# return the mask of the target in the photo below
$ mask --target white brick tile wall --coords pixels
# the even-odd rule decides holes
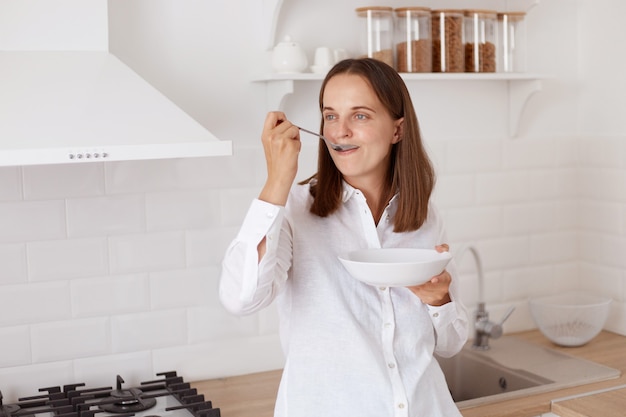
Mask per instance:
[[[120,353],[154,349],[187,343],[187,323],[186,310],[182,309],[133,314],[119,315],[111,318],[111,334],[113,353]]]
[[[111,349],[108,318],[91,318],[36,324],[31,326],[32,359],[34,363],[68,360],[76,358],[96,356],[110,353]]]
[[[47,283],[7,285],[0,287],[0,326],[10,326],[33,323],[46,322],[71,318],[71,310],[69,286],[69,282],[45,282]]]
[[[163,369],[155,371],[152,367],[152,356],[150,351],[145,350],[143,351],[120,354],[98,356],[87,358],[80,358],[73,361],[74,377],[75,381],[84,381],[87,386],[115,386],[116,381],[115,378],[118,373],[122,372],[126,387],[138,386],[140,382],[155,379],[156,372],[161,371],[169,371]]]
[[[157,310],[179,307],[201,305],[209,302],[212,304],[220,303],[217,294],[217,284],[219,276],[219,270],[215,267],[209,267],[196,269],[163,271],[150,273],[150,296],[152,309]]]
[[[512,203],[519,203],[528,200],[529,194],[529,176],[527,171],[515,171],[511,172],[487,173],[477,175],[476,180],[476,202],[481,205]]]
[[[181,268],[185,266],[184,232],[170,232],[117,236],[109,237],[110,271],[115,274],[131,273],[157,270]]]
[[[90,163],[88,164],[73,164],[45,165],[29,166],[23,167],[24,189],[24,198],[27,200],[39,200],[62,199],[70,197],[89,196],[95,196],[104,194],[103,163]]]
[[[473,175],[463,174],[461,175],[452,175],[440,176],[437,180],[435,191],[433,195],[434,200],[440,209],[455,207],[460,207],[465,208],[472,205],[475,201],[475,179]]]
[[[29,267],[29,276],[31,281],[56,280],[105,275],[108,271],[107,242],[104,237],[97,238],[60,240],[27,243],[27,252]]]
[[[19,167],[0,167],[0,201],[12,201],[21,200],[23,196],[22,191],[22,182],[21,171]]]
[[[228,246],[237,234],[239,227],[232,226],[230,227],[193,230],[185,231],[187,262],[188,267],[198,267],[214,265],[220,265],[225,252]]]
[[[258,336],[260,331],[260,313],[241,317],[230,314],[212,297],[208,306],[203,306],[193,307],[188,309],[189,330],[189,341],[193,344],[228,339],[238,339]]]
[[[491,172],[500,170],[502,162],[502,142],[500,139],[496,140],[477,140],[459,141],[450,141],[447,143],[445,164],[445,174],[481,172]]]
[[[277,335],[271,335],[237,339],[218,340],[210,342],[188,346],[184,346],[155,350],[153,354],[155,369],[177,369],[189,380],[197,380],[205,378],[214,378],[282,368],[284,364],[284,359]]]
[[[482,206],[478,207],[471,207],[450,209],[446,211],[446,227],[450,241],[454,241],[472,239],[476,240],[480,239],[500,236],[502,229],[502,208],[498,206]]]
[[[0,244],[0,265],[2,265],[2,272],[0,275],[0,285],[7,284],[26,282],[28,278],[27,276],[26,255],[26,245],[21,243],[19,244]]]
[[[218,192],[210,190],[186,190],[172,192],[150,193],[146,195],[146,222],[148,231],[182,230],[199,228],[216,227],[220,224],[220,201]]]
[[[0,368],[26,365],[31,363],[31,344],[29,328],[28,326],[16,326],[14,327],[8,327],[0,328],[0,338],[2,346],[2,354],[0,354]]]
[[[223,221],[223,225],[228,226],[240,226],[253,200],[258,197],[260,190],[256,188],[248,188],[242,189],[225,190],[221,192],[221,199],[220,214]]]
[[[5,242],[22,242],[34,240],[59,239],[66,237],[65,205],[63,200],[50,200],[49,201],[17,202],[0,202],[0,243]]]
[[[127,313],[141,312],[150,310],[150,287],[147,273],[116,276],[108,276],[71,280],[71,294],[72,310],[74,317],[82,317],[105,316]]]
[[[29,395],[33,393],[37,393],[39,388],[44,387],[57,386],[76,382],[73,376],[72,361],[57,361],[47,363],[22,366],[0,368],[0,385],[2,386],[3,402],[6,404],[17,402],[18,397]]]
[[[123,234],[140,233],[146,231],[146,219],[145,198],[143,194],[130,194],[128,195],[118,195],[89,198],[73,198],[67,200],[68,236],[73,237],[102,236],[114,234]]]

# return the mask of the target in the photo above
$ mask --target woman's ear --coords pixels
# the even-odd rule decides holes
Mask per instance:
[[[398,143],[403,138],[404,122],[404,117],[399,119],[394,122],[395,127],[394,132],[392,144]]]

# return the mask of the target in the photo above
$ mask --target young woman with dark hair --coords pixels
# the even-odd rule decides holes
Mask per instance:
[[[446,417],[461,416],[448,391],[443,374],[433,354],[450,357],[460,350],[468,337],[467,311],[459,300],[454,262],[424,285],[402,288],[369,286],[349,276],[337,257],[356,249],[396,247],[448,249],[441,216],[430,199],[435,183],[434,170],[422,142],[418,123],[408,90],[398,72],[380,61],[367,58],[343,60],[330,69],[320,90],[321,132],[334,143],[357,145],[355,149],[337,152],[320,139],[317,174],[295,185],[300,147],[300,132],[281,111],[267,114],[262,135],[268,175],[259,197],[253,201],[239,233],[226,251],[220,282],[220,297],[224,306],[235,315],[254,313],[276,300],[280,319],[280,336],[286,360],[275,409],[275,417],[352,416],[393,417]]]

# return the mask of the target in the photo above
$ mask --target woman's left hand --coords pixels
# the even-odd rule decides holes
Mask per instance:
[[[451,301],[449,293],[449,288],[451,281],[451,275],[445,270],[440,274],[433,277],[427,282],[420,285],[406,287],[410,290],[424,303],[433,306],[441,306]],[[448,251],[449,247],[446,243],[435,247],[438,252]]]

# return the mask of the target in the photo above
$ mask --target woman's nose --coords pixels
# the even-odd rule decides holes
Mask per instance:
[[[350,125],[345,121],[338,121],[334,123],[333,122],[332,126],[328,126],[329,132],[328,136],[338,139],[342,138],[349,137],[351,133]]]

